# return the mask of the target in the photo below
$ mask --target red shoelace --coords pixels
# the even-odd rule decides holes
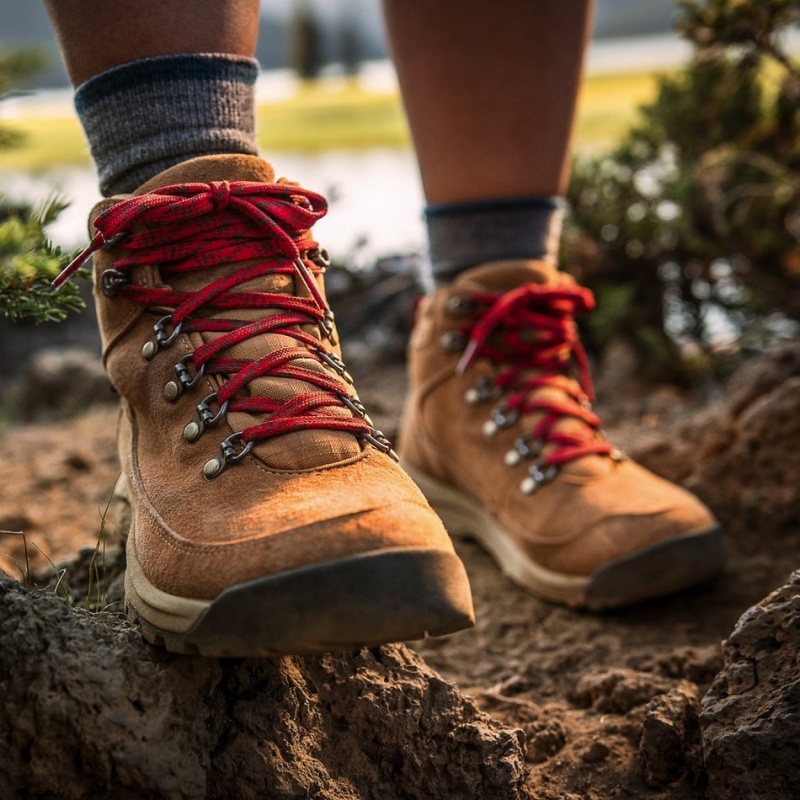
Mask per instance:
[[[324,269],[325,260],[309,228],[327,212],[324,197],[290,184],[243,182],[184,183],[165,187],[118,202],[95,219],[97,233],[88,247],[52,283],[57,290],[96,250],[121,245],[129,252],[101,275],[101,290],[150,307],[174,309],[154,325],[154,339],[146,344],[142,354],[148,360],[173,343],[181,333],[210,332],[221,334],[182,358],[175,368],[176,378],[167,387],[175,399],[209,373],[226,378],[218,390],[199,404],[196,436],[227,413],[237,411],[268,415],[267,419],[227,438],[221,447],[220,470],[244,456],[258,440],[299,430],[320,429],[350,432],[380,450],[394,455],[387,439],[373,427],[360,401],[329,373],[313,370],[294,363],[296,359],[315,358],[350,383],[349,376],[339,358],[321,343],[332,338],[333,316],[313,278]],[[132,284],[131,269],[141,265],[157,265],[165,285],[182,274],[230,265],[230,271],[193,291],[179,291],[167,286],[151,288]],[[315,388],[285,401],[237,394],[256,378],[266,376],[303,381]],[[224,356],[226,349],[266,332],[291,337],[298,345],[280,347],[253,361]],[[259,277],[298,274],[308,290],[310,297],[255,291],[234,291],[238,285]],[[211,319],[202,312],[239,309],[268,309],[272,312],[255,320]],[[320,328],[319,338],[301,328],[311,323]],[[331,413],[332,408],[347,409],[350,414]]]
[[[461,329],[470,339],[456,368],[462,374],[476,357],[484,357],[500,367],[499,371],[475,390],[480,399],[504,398],[494,409],[486,432],[491,436],[498,429],[512,426],[522,415],[533,414],[541,415],[530,432],[518,438],[506,460],[510,465],[526,458],[538,458],[543,448],[549,444],[552,449],[533,466],[531,473],[538,485],[552,478],[559,465],[590,455],[616,455],[617,451],[599,435],[601,421],[589,408],[593,393],[587,357],[579,338],[574,316],[595,306],[590,290],[580,287],[527,284],[501,295],[490,293],[470,293],[469,298],[477,309],[472,321]],[[555,429],[563,418],[575,418],[584,424],[570,432]],[[542,388],[556,388],[565,396],[562,402],[535,395]]]

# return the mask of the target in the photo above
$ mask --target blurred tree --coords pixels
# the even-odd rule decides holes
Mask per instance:
[[[298,7],[293,18],[292,35],[291,63],[293,68],[302,79],[312,79],[318,76],[322,67],[322,55],[320,23],[312,7],[307,2],[303,2]]]
[[[42,55],[37,51],[26,50],[11,52],[0,52],[0,100],[7,96],[13,84],[35,72],[40,69],[44,62]],[[21,138],[20,134],[7,126],[0,121],[0,147],[9,147],[19,142]]]
[[[343,17],[339,33],[340,59],[344,73],[348,75],[357,75],[363,59],[363,50],[362,35],[357,18],[351,13],[346,13]]]
[[[14,320],[29,318],[38,322],[64,319],[68,311],[81,309],[84,305],[74,284],[68,284],[57,294],[50,289],[50,282],[71,258],[50,242],[45,233],[46,226],[56,219],[65,204],[53,199],[37,210],[25,203],[17,204],[11,203],[0,193],[0,314]],[[37,52],[21,51],[0,55],[0,102],[4,98],[15,81],[38,69],[42,62]],[[12,147],[22,139],[21,133],[5,125],[0,125],[0,147]],[[87,270],[78,273],[87,276]]]
[[[596,353],[617,336],[633,342],[652,376],[677,378],[712,367],[724,332],[738,337],[734,350],[759,349],[775,339],[798,331],[800,305],[800,69],[782,46],[782,33],[800,21],[800,0],[683,0],[677,29],[696,46],[693,58],[684,70],[661,79],[656,101],[641,110],[640,121],[610,156],[576,162],[569,194],[571,213],[564,254],[579,279],[595,291],[599,306],[587,324],[587,342]]]

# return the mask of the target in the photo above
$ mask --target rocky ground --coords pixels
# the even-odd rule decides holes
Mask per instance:
[[[473,542],[457,543],[472,582],[479,624],[471,632],[412,645],[427,665],[405,648],[381,648],[349,656],[198,665],[154,652],[113,612],[119,608],[121,569],[113,513],[104,514],[117,473],[113,405],[92,403],[105,392],[95,364],[77,359],[67,385],[95,386],[78,404],[65,387],[42,388],[42,378],[21,379],[15,390],[36,421],[8,425],[0,435],[0,530],[25,532],[0,535],[3,568],[17,577],[36,574],[37,592],[0,578],[0,718],[0,765],[0,788],[27,796],[105,796],[97,786],[122,785],[119,796],[379,798],[536,798],[544,800],[795,798],[800,719],[800,576],[791,573],[800,566],[800,345],[786,345],[740,370],[716,399],[682,395],[671,388],[633,396],[607,392],[603,402],[611,438],[652,469],[695,490],[720,517],[730,538],[726,574],[708,586],[624,611],[590,616],[533,599],[510,583]],[[402,364],[374,363],[363,351],[352,365],[366,406],[387,433],[395,433],[405,384]],[[187,755],[181,765],[147,770],[160,735]],[[147,736],[115,706],[114,693],[129,694],[135,686]],[[32,645],[51,619],[71,630],[52,645]],[[84,606],[87,589],[105,614],[69,609],[61,594]],[[90,554],[100,540],[107,562],[105,575]],[[108,755],[100,744],[106,734],[126,756]],[[168,713],[158,714],[166,696],[176,698]],[[301,698],[288,714],[287,697]],[[64,722],[72,712],[82,724]]]

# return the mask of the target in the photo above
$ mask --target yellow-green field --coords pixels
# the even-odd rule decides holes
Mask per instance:
[[[359,148],[373,146],[408,146],[409,136],[398,96],[393,93],[375,93],[366,91],[354,81],[333,90],[323,84],[311,83],[303,86],[293,99],[260,104],[257,110],[260,146],[268,153],[279,150],[312,151],[339,148]],[[620,139],[634,120],[638,106],[653,98],[657,81],[651,73],[591,76],[586,82],[581,96],[576,145],[582,151],[604,149]],[[0,167],[36,171],[63,165],[88,164],[87,149],[76,118],[72,115],[31,114],[10,124],[26,136],[23,146],[0,152]]]

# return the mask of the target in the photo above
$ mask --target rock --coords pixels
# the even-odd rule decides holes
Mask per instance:
[[[743,368],[730,379],[724,400],[704,415],[702,425],[690,420],[684,428],[672,429],[631,450],[632,457],[652,470],[691,489],[712,508],[728,533],[752,547],[760,546],[766,528],[776,534],[787,527],[795,527],[800,515],[800,494],[797,490],[800,475],[800,413],[800,343],[789,343],[777,347],[766,356]]]
[[[624,714],[636,707],[647,703],[656,696],[667,692],[675,685],[675,681],[652,674],[619,668],[603,672],[588,673],[582,676],[576,685],[572,699],[579,707],[590,707],[596,711],[609,713]]]
[[[697,684],[709,684],[723,666],[721,649],[718,643],[701,647],[686,646],[678,647],[656,660],[660,670],[669,677],[686,679]]]
[[[522,729],[526,739],[526,759],[531,763],[542,763],[560,752],[567,742],[567,732],[562,722],[552,714],[540,715],[535,719],[522,723]]]
[[[388,800],[413,797],[511,800],[523,797],[524,767],[522,733],[492,721],[405,647],[389,646],[321,657],[221,660],[174,656],[145,644],[134,627],[119,615],[74,609],[51,593],[30,592],[0,572],[0,797],[104,798],[110,796],[161,798],[317,798],[321,800]]]
[[[98,355],[90,351],[74,347],[63,348],[53,347],[37,352],[8,391],[5,400],[13,416],[25,420],[44,418],[54,419],[72,415],[84,411],[90,405],[116,401]]]
[[[581,759],[584,763],[593,764],[601,762],[605,760],[611,751],[607,744],[599,741],[593,741],[581,754]]]
[[[698,716],[700,705],[697,693],[690,683],[653,698],[646,707],[638,753],[647,786],[654,789],[667,786],[688,774],[694,781],[702,773],[703,763],[699,721]]]
[[[740,619],[724,646],[725,665],[702,702],[701,724],[708,777],[707,800],[739,800],[745,796],[783,800],[798,797],[798,777],[800,773],[800,642],[800,571],[793,574],[787,584],[747,611]]]

